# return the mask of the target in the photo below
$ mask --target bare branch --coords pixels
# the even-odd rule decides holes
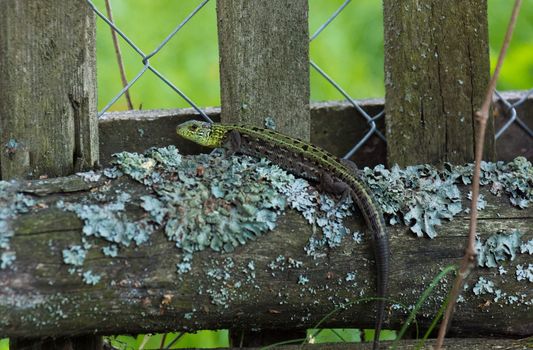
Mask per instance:
[[[123,87],[126,87],[128,83],[126,75],[121,51],[116,33],[112,27],[110,27],[111,33],[112,38],[120,74]],[[111,0],[105,0],[105,4],[108,18],[112,23],[114,23],[110,1]],[[125,96],[129,110],[134,110],[133,106],[129,92],[129,90],[125,90]]]

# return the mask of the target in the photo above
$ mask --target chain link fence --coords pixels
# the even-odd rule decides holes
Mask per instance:
[[[210,0],[203,0],[182,22],[178,23],[168,36],[151,52],[146,54],[121,30],[107,17],[99,10],[91,0],[86,0],[88,4],[99,18],[109,25],[112,30],[116,33],[140,56],[143,67],[135,76],[132,80],[127,83],[120,92],[111,99],[99,113],[99,117],[102,117],[104,113],[120,99],[147,71],[150,71],[158,77],[161,81],[172,89],[203,117],[207,122],[212,122],[205,112],[181,90],[153,66],[150,63],[150,59],[159,53],[165,46]]]
[[[533,138],[533,130],[524,122],[522,118],[518,116],[517,110],[521,105],[525,103],[528,98],[533,95],[533,89],[523,92],[521,97],[515,101],[511,102],[505,99],[500,92],[496,91],[495,94],[495,98],[497,98],[499,103],[503,106],[503,110],[504,114],[503,117],[507,119],[503,126],[495,133],[495,138],[498,139],[508,130],[511,125],[515,124],[521,128],[526,134],[529,138]]]
[[[122,90],[111,99],[99,113],[99,118],[114,105],[146,72],[150,71],[182,98],[208,122],[212,122],[208,115],[190,98],[184,92],[168,79],[150,63],[150,59],[159,53],[169,41],[173,39],[177,34],[210,0],[203,0],[184,20],[177,24],[164,40],[151,52],[146,54],[111,20],[97,8],[92,0],[86,0],[94,12],[138,54],[144,67],[124,86]],[[362,118],[368,127],[364,134],[343,157],[344,159],[351,158],[374,134],[386,143],[386,137],[376,128],[376,121],[384,116],[384,109],[373,115],[368,113],[339,84],[311,59],[309,65],[339,92],[356,110],[354,118]],[[506,100],[499,91],[495,93],[495,99],[503,106],[501,115],[506,120],[497,131],[495,137],[497,139],[501,138],[509,129],[514,124],[521,128],[529,138],[533,139],[533,131],[525,122],[522,116],[518,114],[517,110],[533,93],[533,89],[521,93],[523,94],[518,99],[513,101]],[[341,5],[311,36],[309,40],[311,42],[317,38],[348,6],[351,0],[345,0]]]

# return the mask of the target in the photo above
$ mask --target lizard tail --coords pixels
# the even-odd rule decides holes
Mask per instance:
[[[385,309],[385,298],[387,294],[388,285],[389,261],[389,252],[388,241],[384,235],[384,232],[378,232],[374,240],[374,249],[376,258],[377,280],[377,293],[378,299],[376,304],[377,308],[376,317],[374,341],[373,342],[373,350],[379,350],[379,341]]]
[[[352,198],[356,203],[364,217],[367,224],[372,232],[372,238],[374,250],[374,255],[376,263],[377,287],[377,295],[378,299],[376,316],[375,333],[373,348],[375,350],[379,349],[379,341],[385,310],[385,298],[388,292],[389,256],[389,245],[387,233],[385,230],[385,223],[381,208],[370,192],[366,191],[363,185],[358,180],[352,180],[351,185],[353,191]]]

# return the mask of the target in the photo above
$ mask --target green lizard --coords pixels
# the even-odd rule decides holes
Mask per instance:
[[[362,213],[367,224],[372,232],[377,272],[377,294],[379,299],[377,303],[377,315],[373,348],[377,349],[379,345],[379,337],[381,329],[388,284],[389,256],[388,239],[385,229],[385,224],[381,209],[374,199],[371,193],[357,176],[353,168],[348,164],[324,150],[295,138],[291,138],[273,130],[244,125],[214,124],[197,121],[188,121],[178,126],[176,131],[178,135],[201,145],[213,148],[225,147],[228,155],[240,153],[260,158],[266,158],[286,170],[296,175],[319,183],[322,190],[333,194],[342,195],[341,202],[350,195]]]

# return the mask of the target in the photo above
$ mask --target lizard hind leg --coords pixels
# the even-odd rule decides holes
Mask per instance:
[[[355,162],[352,161],[348,159],[340,159],[340,163],[341,163],[353,173],[354,175],[359,176],[362,172],[362,170],[358,168],[358,167]]]
[[[335,195],[340,195],[341,197],[339,201],[334,206],[333,210],[335,210],[341,205],[346,202],[347,199],[352,197],[352,193],[353,191],[350,186],[346,183],[342,181],[334,179],[330,175],[323,171],[320,176],[320,188],[325,192]]]

